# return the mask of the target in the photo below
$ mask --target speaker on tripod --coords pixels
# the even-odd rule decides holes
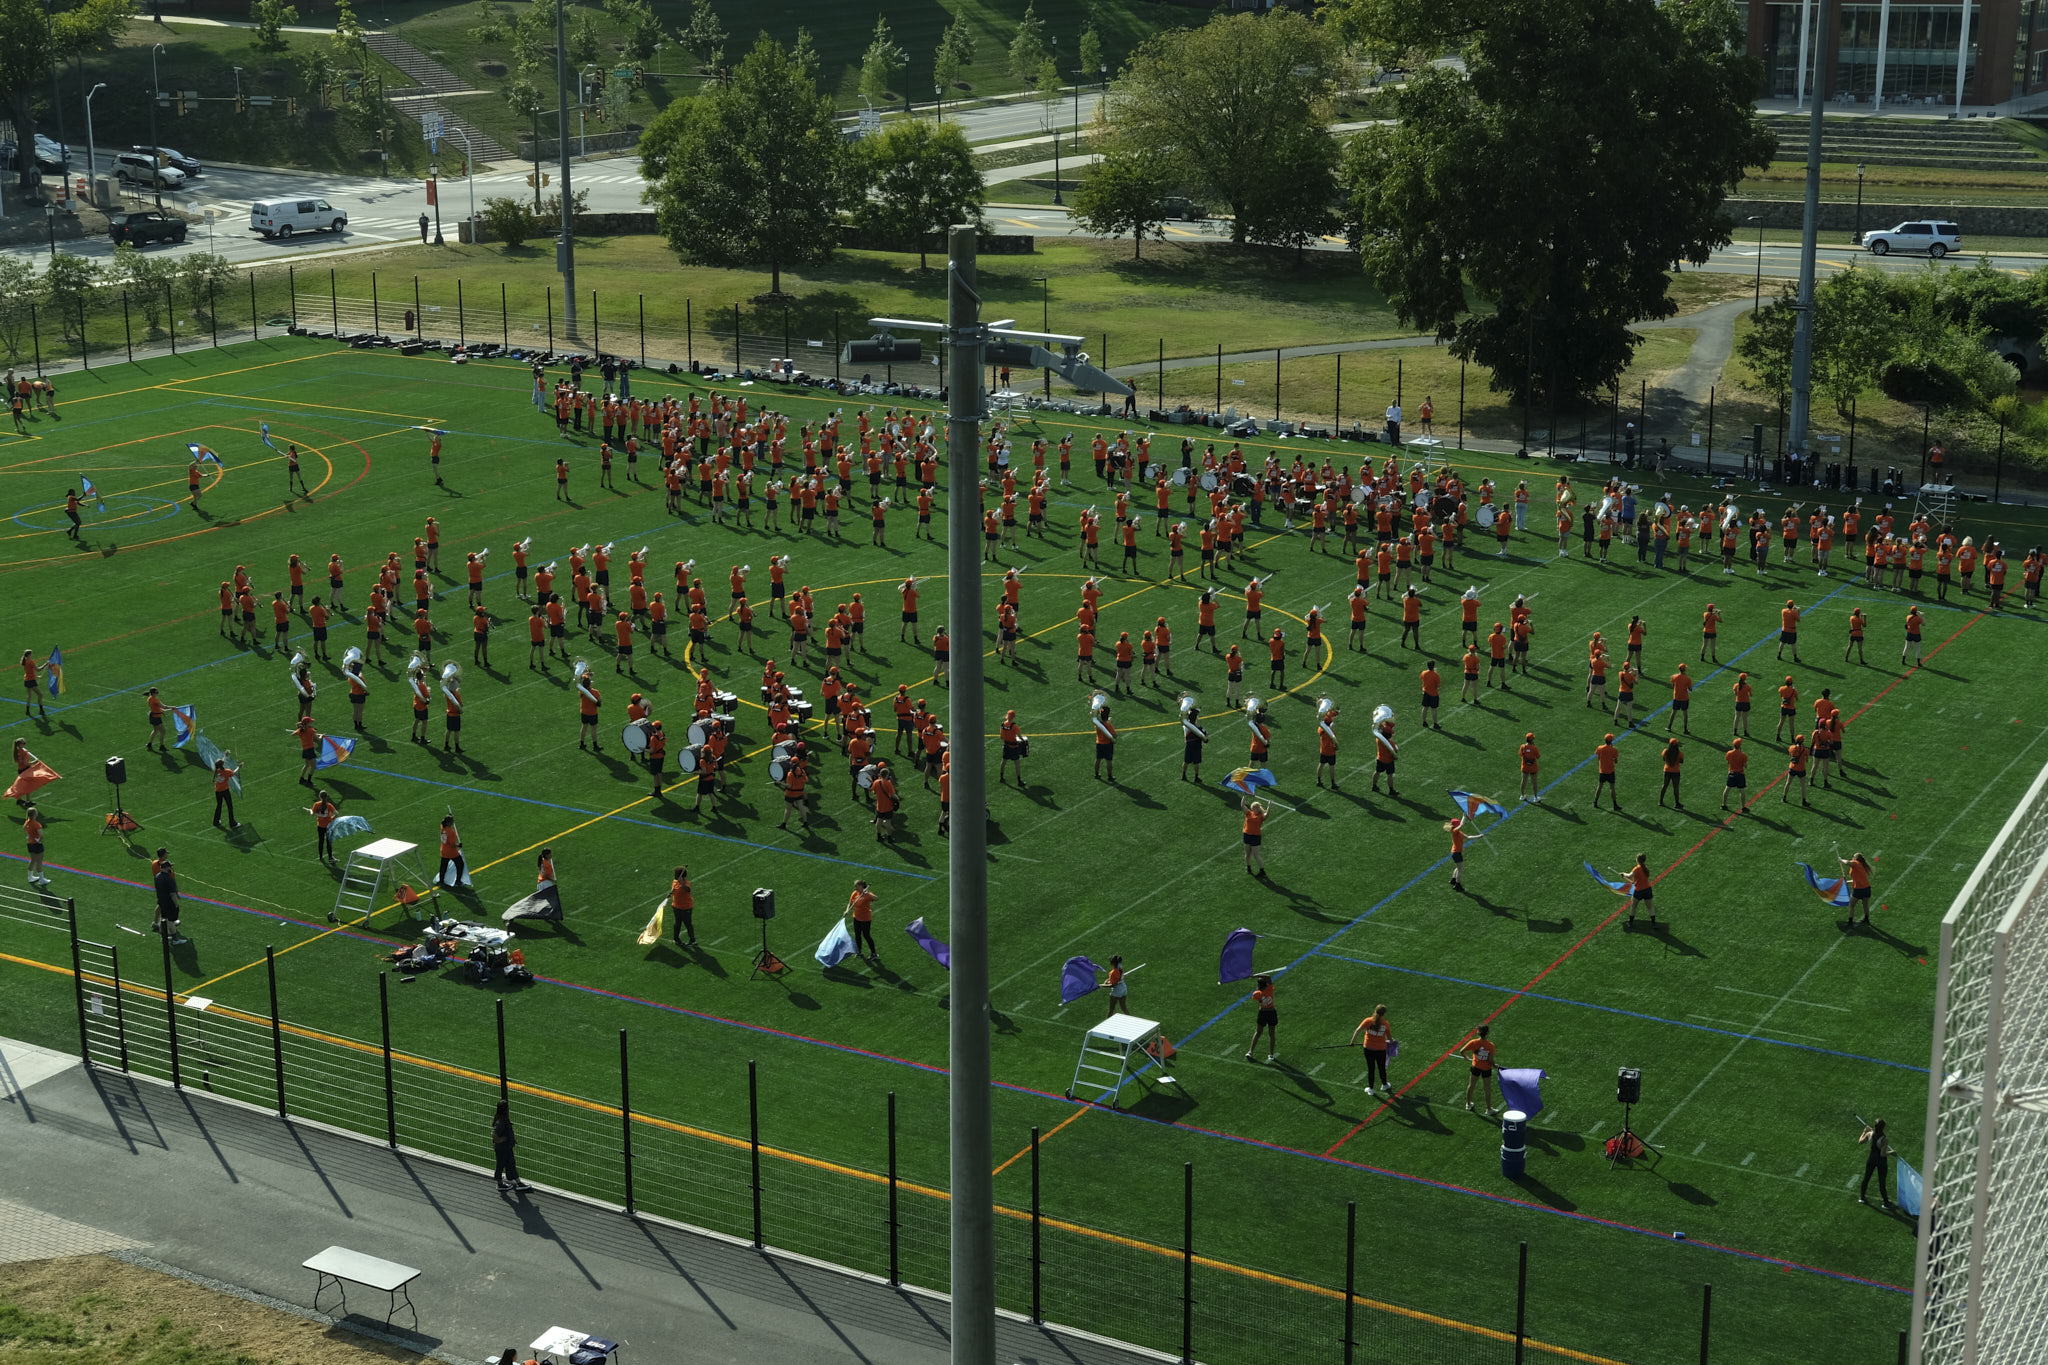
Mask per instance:
[[[1632,1106],[1641,1101],[1641,1073],[1639,1069],[1624,1067],[1617,1071],[1617,1101],[1624,1106],[1624,1119],[1620,1132],[1606,1142],[1606,1153],[1611,1169],[1622,1160],[1634,1161],[1648,1155],[1661,1155],[1635,1134],[1632,1128]]]
[[[116,755],[105,761],[105,774],[109,785],[112,808],[105,816],[102,832],[131,832],[139,829],[139,824],[122,809],[121,790],[126,780],[125,759]]]
[[[775,917],[775,892],[769,888],[757,888],[752,894],[751,906],[753,915],[761,924],[761,945],[755,956],[750,979],[765,974],[772,977],[786,970],[786,964],[771,952],[768,941],[768,922]]]

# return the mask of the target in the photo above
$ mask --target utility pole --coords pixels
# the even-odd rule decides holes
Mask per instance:
[[[559,193],[560,211],[560,236],[558,244],[558,268],[563,279],[566,335],[572,338],[576,335],[576,308],[577,294],[575,282],[571,168],[572,160],[569,135],[568,60],[566,37],[566,0],[556,0],[558,104],[558,144],[561,164]],[[978,508],[979,498],[977,485],[976,504]]]
[[[1826,73],[1832,70],[1829,37],[1831,4],[1818,0],[1819,12],[1815,17],[1813,85],[1810,110],[1797,315],[1791,374],[1790,427],[1786,451],[1802,458],[1807,452],[1812,390],[1811,375],[1815,306],[1817,237]]]
[[[951,1359],[955,1365],[994,1365],[995,1324],[988,914],[985,819],[973,816],[954,823],[949,844],[950,923],[953,937],[950,1032],[951,1284]],[[947,343],[949,454],[948,629],[954,639],[972,643],[982,638],[978,449],[984,340],[976,282],[977,232],[971,224],[949,228]],[[948,695],[953,790],[962,811],[985,811],[986,775],[982,653],[978,648],[961,648]]]

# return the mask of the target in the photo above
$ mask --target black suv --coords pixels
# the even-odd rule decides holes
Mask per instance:
[[[180,244],[187,239],[188,225],[184,220],[158,210],[144,210],[131,212],[110,214],[109,219],[109,235],[115,243],[129,242],[139,247],[154,241],[166,240]]]

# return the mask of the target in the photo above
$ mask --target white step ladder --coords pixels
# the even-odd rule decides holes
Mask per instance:
[[[1112,1108],[1120,1107],[1117,1097],[1133,1067],[1152,1059],[1147,1049],[1154,1039],[1162,1038],[1159,1022],[1123,1014],[1114,1014],[1088,1030],[1084,1036],[1074,1075],[1066,1095],[1068,1099],[1085,1099],[1091,1103],[1110,1102]],[[1170,1081],[1172,1077],[1161,1075],[1161,1082]]]
[[[1914,520],[1925,520],[1938,530],[1952,524],[1958,502],[1957,491],[1953,484],[1939,484],[1927,483],[1916,489]]]
[[[382,882],[387,866],[396,864],[405,871],[402,860],[417,850],[418,845],[385,837],[350,852],[344,865],[335,905],[328,918],[330,923],[339,923],[343,914],[355,919],[367,918],[377,910]],[[416,862],[411,870],[422,882],[426,881],[422,870]],[[438,883],[434,883],[433,894],[438,895]]]

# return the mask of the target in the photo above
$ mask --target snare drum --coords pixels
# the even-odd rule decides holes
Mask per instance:
[[[679,771],[683,773],[695,772],[699,765],[696,748],[686,747],[679,752],[677,764]]]
[[[1232,491],[1236,496],[1250,497],[1254,491],[1255,481],[1252,476],[1245,474],[1233,475],[1232,484]]]
[[[771,752],[771,762],[787,763],[793,755],[797,746],[793,741],[783,741],[775,744]]]
[[[737,711],[738,699],[736,694],[725,691],[714,691],[714,710],[720,714],[729,715]]]
[[[1143,473],[1144,480],[1148,485],[1156,483],[1163,473],[1163,466],[1157,462],[1150,462],[1145,467]]]
[[[863,767],[856,776],[857,785],[863,790],[871,789],[874,778],[872,769],[868,767]]]
[[[714,721],[700,719],[691,721],[687,731],[687,742],[692,747],[699,747],[707,743],[715,725]]]
[[[1215,473],[1205,471],[1200,476],[1199,481],[1202,491],[1213,492],[1219,487],[1218,479]]]
[[[1019,747],[1020,757],[1029,758],[1031,742],[1029,736],[1020,736]]]
[[[814,710],[813,703],[807,700],[795,700],[792,705],[792,713],[799,722],[807,724],[811,721]]]
[[[650,746],[651,727],[647,721],[628,723],[623,729],[621,736],[621,744],[629,753],[638,754],[646,752]]]

